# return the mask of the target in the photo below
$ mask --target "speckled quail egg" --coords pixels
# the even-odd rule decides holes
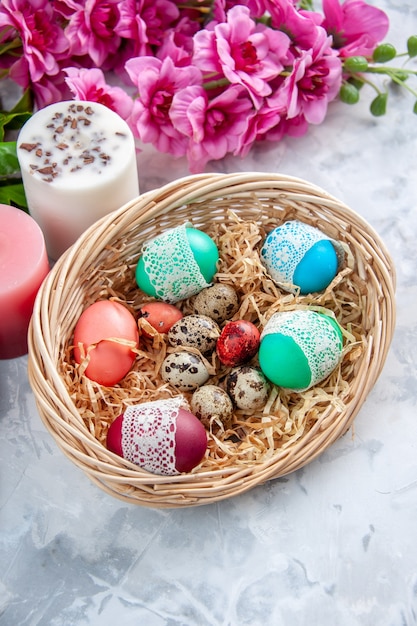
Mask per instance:
[[[187,315],[173,324],[168,333],[168,341],[173,347],[180,346],[192,347],[197,348],[203,354],[214,350],[218,338],[220,334],[220,329],[216,322],[208,316],[198,315]]]
[[[199,355],[183,351],[185,352],[175,352],[167,355],[162,363],[160,372],[163,380],[182,391],[192,391],[196,389],[207,381],[209,377],[209,373],[203,360]]]
[[[242,319],[244,320],[233,320],[226,323],[222,330],[219,338],[216,344],[216,352],[219,359],[223,365],[231,367],[241,365],[247,363],[254,357],[258,350],[260,341],[260,333],[257,327],[251,321]]]
[[[195,313],[208,316],[220,324],[229,319],[239,310],[239,298],[234,288],[230,285],[219,283],[215,284],[200,291],[194,301],[194,309]]]
[[[227,392],[232,399],[237,408],[248,411],[253,411],[262,408],[267,401],[271,386],[259,368],[244,365],[231,370],[226,379],[225,383]]]
[[[201,421],[208,428],[211,420],[216,418],[223,423],[225,430],[231,426],[233,415],[233,404],[228,394],[221,388],[215,385],[207,384],[194,391],[190,405],[193,412]]]

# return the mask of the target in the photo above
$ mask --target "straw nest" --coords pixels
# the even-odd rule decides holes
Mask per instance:
[[[189,176],[143,195],[96,223],[58,260],[39,291],[29,331],[29,377],[41,418],[63,452],[103,490],[125,501],[153,507],[175,507],[201,505],[234,496],[266,481],[290,473],[311,461],[348,430],[383,367],[394,329],[395,317],[394,293],[395,277],[392,262],[381,239],[359,215],[321,189],[298,178],[272,174],[246,173],[225,175],[213,174]],[[108,426],[129,405],[178,394],[160,379],[159,368],[168,348],[165,336],[142,337],[134,366],[121,383],[112,388],[102,387],[86,378],[81,367],[73,363],[73,330],[82,311],[96,300],[111,298],[124,303],[135,313],[148,298],[135,285],[134,272],[143,243],[159,233],[187,221],[211,235],[218,244],[221,260],[214,280],[233,285],[240,295],[240,308],[233,318],[253,321],[261,330],[273,312],[306,307],[333,312],[345,332],[342,363],[325,381],[305,392],[295,393],[273,387],[265,407],[248,415],[236,410],[231,427],[214,420],[208,428],[208,451],[201,464],[190,473],[166,477],[149,473],[108,451],[105,445]],[[330,286],[322,293],[303,296],[283,292],[268,278],[258,257],[265,234],[281,223],[295,218],[318,228],[341,243],[346,251],[344,265]],[[213,356],[207,364],[213,376],[208,382],[221,384],[227,371]],[[184,313],[192,312],[193,298],[179,303]]]

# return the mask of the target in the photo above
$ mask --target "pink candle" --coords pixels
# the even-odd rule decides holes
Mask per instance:
[[[0,359],[14,358],[26,354],[28,349],[27,342],[27,334],[29,322],[32,314],[35,297],[41,284],[49,271],[49,264],[43,234],[39,226],[28,214],[14,207],[0,204]]]

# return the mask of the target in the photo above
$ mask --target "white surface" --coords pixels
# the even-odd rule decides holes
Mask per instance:
[[[392,96],[386,118],[374,119],[367,112],[371,91],[364,93],[362,103],[351,108],[338,103],[331,107],[327,120],[303,138],[258,147],[244,160],[231,158],[213,165],[214,171],[273,171],[299,176],[325,188],[362,215],[383,238],[395,261],[398,279],[397,297],[398,325],[384,371],[355,421],[355,428],[327,450],[319,459],[292,475],[263,485],[241,496],[217,504],[181,510],[153,510],[125,504],[105,494],[64,457],[40,421],[26,375],[26,358],[0,362],[0,559],[0,626],[122,625],[127,626],[411,626],[417,623],[417,377],[417,195],[416,156],[417,118],[412,114],[413,98],[404,93]],[[147,151],[138,157],[142,192],[188,173],[185,163]],[[408,36],[417,32],[417,8],[415,0],[379,0],[377,4],[388,12],[392,24],[389,39],[400,48]]]

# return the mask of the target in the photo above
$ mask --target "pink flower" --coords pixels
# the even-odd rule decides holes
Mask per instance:
[[[268,141],[279,141],[286,135],[293,137],[300,137],[307,133],[309,125],[303,114],[302,114],[290,119],[281,119],[278,125],[268,130],[265,137]]]
[[[384,38],[388,32],[389,22],[387,15],[381,10],[366,3],[362,0],[346,0],[341,6],[338,0],[323,0],[323,9],[325,16],[323,26],[329,34],[333,36],[334,46],[338,50],[341,57],[347,57],[355,55],[361,55],[370,58],[375,48]]]
[[[30,82],[29,77],[28,63],[24,56],[22,57],[10,67],[9,73],[9,77],[24,89],[31,88],[34,99],[34,108],[42,108],[55,102],[70,98],[70,93],[68,88],[65,83],[64,78],[61,71],[53,75],[44,74],[40,79],[35,82]]]
[[[191,85],[201,84],[202,78],[200,71],[192,66],[176,67],[171,59],[167,57],[163,60],[152,57],[139,57],[128,60],[126,64],[126,70],[132,82],[138,89],[139,98],[134,104],[134,108],[129,123],[135,130],[139,138],[146,143],[152,143],[160,152],[169,152],[176,156],[184,155],[187,148],[187,138],[175,128],[170,117],[170,111],[174,95],[180,90]]]
[[[303,11],[297,10],[293,3],[288,0],[265,0],[265,9],[271,16],[271,21],[273,28],[282,29],[289,35],[293,45],[300,47],[304,49],[308,49],[312,47],[317,37],[317,28],[323,19],[321,15],[312,11]]]
[[[63,74],[61,72],[51,77],[45,75],[38,81],[32,85],[35,103],[37,108],[42,108],[50,104],[64,100],[70,99],[70,92],[65,82]]]
[[[30,83],[40,80],[44,74],[53,75],[59,72],[58,61],[68,49],[68,43],[54,15],[53,8],[48,0],[2,0],[0,7],[0,28],[11,26],[22,40],[23,52],[28,74],[23,86],[27,87]],[[21,69],[16,71],[23,77]]]
[[[163,42],[157,52],[157,57],[163,59],[166,55],[173,59],[176,66],[185,65],[190,65],[192,61],[193,45],[193,36],[198,30],[197,22],[193,22],[186,17],[180,19],[174,28],[168,29]]]
[[[344,59],[355,54],[369,57],[388,31],[388,18],[384,12],[367,4],[370,0],[322,0],[322,13],[300,8],[311,4],[299,0],[0,0],[0,45],[5,44],[0,66],[7,75],[24,89],[30,88],[36,108],[70,97],[102,103],[126,119],[138,138],[155,146],[157,150],[188,158],[191,171],[201,171],[210,160],[222,158],[230,153],[244,157],[255,142],[265,140],[280,141],[285,135],[298,136],[306,132],[310,124],[320,124],[326,116],[328,105],[340,92]],[[120,75],[127,85],[126,90],[108,83],[107,69]],[[131,99],[132,84],[138,90],[135,98]]]
[[[116,86],[112,87],[107,84],[103,72],[97,68],[90,69],[70,67],[63,70],[67,75],[65,81],[71,90],[75,99],[97,102],[104,105],[119,114],[123,119],[127,119],[132,112],[133,104],[132,98],[121,88]]]
[[[55,0],[54,7],[69,21],[65,29],[65,33],[70,43],[70,55],[77,56],[89,56],[95,65],[101,66],[114,55],[120,44],[120,39],[114,32],[119,19],[119,0]]]
[[[272,92],[268,82],[280,74],[284,67],[290,42],[288,36],[281,32],[270,29],[261,24],[257,24],[251,19],[249,9],[242,6],[235,6],[227,13],[227,22],[215,25],[213,30],[204,29],[196,33],[194,38],[195,46],[193,61],[202,71],[223,75],[230,83],[243,85],[248,91],[256,107],[261,105],[263,97],[267,96]]]
[[[176,5],[170,0],[125,0],[119,3],[120,9],[120,19],[115,31],[122,37],[131,41],[131,56],[140,56],[152,54],[152,47],[161,45],[163,41],[165,33],[179,17],[179,11]]]
[[[242,135],[246,130],[253,107],[245,89],[236,85],[228,87],[219,95],[210,101],[206,91],[200,84],[182,89],[174,96],[170,113],[171,120],[176,128],[186,136],[190,138],[187,154],[192,172],[198,172],[202,170],[207,162],[212,159],[222,159],[228,152],[233,152],[237,149]]]
[[[213,0],[212,11],[215,22],[222,22],[226,21],[227,12],[237,4],[235,0]],[[265,0],[240,0],[238,4],[249,8],[252,17],[259,18],[265,14],[266,10]]]
[[[238,147],[235,153],[242,157],[246,156],[255,142],[264,139],[266,135],[270,130],[279,126],[282,119],[282,115],[286,114],[285,108],[279,105],[275,108],[268,105],[267,101],[265,101],[264,105],[251,116],[249,117],[246,132],[241,136]]]
[[[327,112],[328,103],[338,95],[340,89],[342,76],[342,67],[341,62],[335,51],[331,47],[331,39],[322,28],[318,27],[318,37],[313,48],[307,51],[301,51],[299,57],[295,59],[291,73],[284,81],[273,97],[269,101],[270,106],[285,103],[287,111],[287,120],[303,115],[309,124],[321,124]]]

